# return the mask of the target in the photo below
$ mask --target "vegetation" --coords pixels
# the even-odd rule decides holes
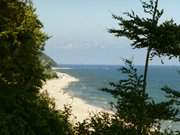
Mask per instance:
[[[42,63],[45,63],[45,65],[54,66],[54,67],[58,65],[53,59],[44,53],[41,53],[40,57],[40,61],[41,59]]]
[[[113,17],[117,20],[120,27],[119,29],[110,29],[109,32],[115,34],[115,36],[124,36],[128,38],[133,41],[132,46],[135,48],[147,48],[147,54],[145,62],[145,67],[143,77],[143,81],[142,85],[143,87],[143,91],[142,95],[144,99],[143,99],[141,102],[143,105],[141,106],[141,110],[139,110],[139,111],[141,115],[140,121],[143,122],[139,126],[146,125],[146,119],[144,118],[148,118],[146,110],[148,107],[143,103],[143,100],[144,100],[145,103],[146,97],[148,100],[146,92],[147,80],[147,75],[149,63],[149,60],[153,58],[155,56],[168,56],[170,60],[173,56],[179,58],[180,54],[180,25],[178,25],[171,19],[172,20],[167,20],[164,22],[160,24],[159,21],[160,17],[162,16],[164,11],[158,9],[158,0],[150,0],[149,4],[146,2],[142,2],[144,10],[144,12],[150,16],[152,18],[141,18],[132,11],[132,13],[124,13],[130,18],[128,19],[124,19],[124,18],[113,15]],[[172,105],[170,106],[166,104],[163,105],[170,109],[174,103],[172,99],[167,103]],[[168,94],[172,93],[166,89],[163,90]],[[143,129],[140,130],[138,134],[142,134],[143,130]],[[166,118],[171,119],[172,117],[173,116],[169,116]],[[151,117],[154,119],[162,119],[160,118],[155,118]],[[176,110],[176,113],[179,113],[178,110]],[[129,81],[131,81],[131,78],[129,78]],[[139,87],[142,84],[138,84]],[[163,108],[157,108],[160,109],[159,111]],[[153,110],[150,112],[153,113]],[[178,91],[175,92],[178,93]],[[144,127],[139,127],[142,128]]]
[[[133,43],[131,44],[134,49],[137,48],[147,48],[147,54],[145,62],[144,77],[144,93],[146,89],[147,77],[148,67],[149,63],[149,59],[151,59],[155,56],[167,56],[171,59],[173,57],[175,57],[180,58],[180,45],[179,47],[180,41],[180,25],[178,25],[171,19],[172,20],[167,20],[164,22],[160,24],[159,20],[163,14],[164,11],[158,9],[158,0],[150,0],[150,3],[144,2],[142,2],[144,10],[144,11],[147,15],[151,17],[152,18],[141,18],[132,11],[132,13],[125,13],[129,19],[125,19],[122,17],[118,17],[120,16],[113,15],[113,18],[117,20],[119,25],[119,29],[111,29],[108,31],[118,37],[120,36],[124,36],[133,41]]]
[[[179,120],[180,112],[178,105],[179,105],[179,97],[180,93],[167,87],[161,89],[167,94],[167,100],[159,103],[157,103],[150,97],[146,91],[147,81],[147,77],[149,62],[155,56],[161,57],[162,56],[168,56],[170,60],[173,56],[179,58],[180,54],[180,26],[176,24],[173,20],[166,21],[161,24],[160,25],[159,20],[163,13],[163,10],[158,10],[158,0],[150,0],[150,3],[142,2],[143,7],[146,14],[152,18],[141,18],[132,11],[131,13],[125,13],[129,19],[113,15],[113,18],[117,20],[120,27],[117,29],[111,29],[108,31],[118,37],[124,36],[133,41],[132,46],[134,48],[147,48],[147,57],[146,55],[144,74],[139,76],[137,73],[137,69],[133,66],[131,61],[124,60],[128,67],[122,67],[121,72],[127,75],[127,79],[121,80],[117,83],[110,83],[111,88],[106,88],[102,89],[102,90],[112,94],[117,100],[117,102],[112,104],[116,111],[115,115],[111,116],[102,114],[93,116],[91,119],[84,121],[84,123],[79,124],[80,133],[85,134],[86,131],[88,135],[102,135],[106,134],[119,135],[127,135],[131,134],[136,135],[146,135],[175,134],[173,131],[164,131],[164,133],[160,131],[161,123],[162,120]]]
[[[44,69],[44,73],[47,77],[48,79],[57,78],[58,77],[55,71],[52,70],[52,66],[56,67],[57,65],[57,63],[51,58],[45,54],[44,53],[40,53],[39,60],[40,58],[41,65],[42,65]]]
[[[174,135],[175,133],[171,131],[160,132],[161,120],[168,120],[179,121],[180,112],[179,108],[180,102],[180,93],[168,87],[161,88],[166,94],[168,100],[158,103],[156,103],[148,94],[146,90],[149,60],[156,56],[167,56],[171,59],[173,57],[179,57],[180,50],[179,46],[180,42],[180,26],[176,24],[172,19],[161,24],[158,22],[164,11],[158,9],[158,0],[150,0],[150,3],[142,2],[144,10],[144,12],[151,16],[151,18],[141,18],[132,11],[132,13],[125,13],[130,19],[126,19],[113,15],[120,25],[120,29],[111,29],[108,31],[118,37],[123,35],[133,41],[132,46],[135,48],[147,48],[147,56],[145,62],[145,69],[143,75],[139,75],[136,68],[133,65],[131,61],[125,60],[126,66],[121,69],[121,72],[125,74],[127,78],[121,80],[117,83],[110,83],[110,87],[102,89],[104,91],[112,94],[117,100],[117,102],[111,104],[115,111],[114,115],[102,112],[93,116],[81,123],[79,122],[73,127],[68,119],[71,114],[71,110],[66,107],[64,111],[54,109],[56,108],[53,100],[49,98],[47,92],[41,93],[39,91],[46,79],[53,77],[55,74],[50,72],[50,64],[54,65],[56,63],[42,53],[46,41],[49,37],[42,30],[43,26],[36,14],[31,1],[29,0],[0,0],[0,86],[0,134],[5,135],[91,135]]]
[[[1,55],[1,59],[0,63],[1,67],[0,72],[1,78],[0,83],[2,88],[6,89],[7,88],[11,89],[17,88],[26,90],[37,91],[37,89],[41,87],[42,81],[46,78],[44,74],[42,74],[43,69],[38,59],[38,54],[42,51],[45,42],[47,38],[46,34],[41,31],[42,25],[35,14],[34,15],[34,10],[31,5],[21,1],[1,0],[1,12],[1,16],[0,27],[1,25],[0,33]]]
[[[158,103],[156,103],[146,92],[144,97],[143,84],[143,75],[138,75],[137,70],[132,64],[132,62],[128,60],[125,60],[126,66],[121,68],[121,72],[126,75],[125,79],[121,80],[117,83],[110,83],[110,88],[103,88],[102,90],[107,92],[113,95],[118,101],[112,104],[113,110],[116,110],[114,114],[102,113],[96,114],[89,119],[86,120],[82,123],[78,123],[76,128],[77,134],[84,135],[129,135],[172,135],[177,134],[170,129],[166,129],[163,133],[161,129],[162,120],[173,120],[179,117],[179,110],[173,106],[175,102],[172,97],[172,91],[166,92],[166,93],[169,98],[168,100]],[[177,91],[176,94],[180,94]]]
[[[44,47],[45,41],[49,38],[42,30],[43,26],[40,21],[39,21],[32,4],[31,1],[21,0],[0,0],[0,67],[0,134],[5,135],[60,135],[67,135],[71,133],[71,126],[67,120],[67,116],[62,112],[55,109],[54,104],[52,100],[48,98],[47,94],[40,94],[39,90],[42,86],[43,82],[48,78],[47,74],[45,73],[44,66],[39,58],[41,54]]]

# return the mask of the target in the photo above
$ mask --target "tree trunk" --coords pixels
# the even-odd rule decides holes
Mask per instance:
[[[149,63],[149,58],[151,50],[151,47],[149,47],[147,51],[146,59],[144,72],[143,87],[143,94],[145,94],[146,90],[147,82],[147,78]],[[155,1],[154,13],[153,11],[152,22],[153,24],[157,25],[156,19],[156,15],[158,6],[158,0]],[[150,39],[150,46],[152,43],[152,39]]]
[[[144,73],[143,86],[143,94],[145,95],[147,83],[147,76],[149,64],[149,58],[151,50],[150,46],[147,50],[146,60],[145,64]]]

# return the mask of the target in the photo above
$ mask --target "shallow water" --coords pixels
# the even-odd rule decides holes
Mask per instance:
[[[66,73],[71,75],[79,79],[81,81],[70,84],[68,88],[67,89],[71,94],[77,97],[79,97],[83,99],[87,102],[94,105],[99,106],[107,106],[108,103],[113,100],[112,96],[110,94],[100,91],[99,89],[106,87],[107,87],[109,82],[115,82],[125,77],[119,70],[121,66],[108,66],[100,65],[102,66],[92,65],[63,65],[58,69],[55,70]],[[150,66],[148,75],[148,92],[156,101],[160,101],[164,99],[163,92],[159,89],[162,87],[166,85],[167,85],[173,88],[178,89],[180,88],[180,74],[177,72],[180,68],[176,66]],[[143,67],[141,66],[137,66],[139,73],[143,73]]]
[[[107,87],[109,82],[116,82],[121,79],[125,78],[125,77],[118,69],[122,68],[120,67],[122,66],[118,66],[96,65],[61,65],[60,67],[56,68],[57,71],[66,73],[79,79],[79,82],[75,82],[70,84],[66,89],[71,95],[78,97],[82,99],[88,103],[93,105],[102,107],[106,109],[110,109],[109,101],[110,102],[115,100],[110,94],[100,91],[99,89],[106,87]],[[180,70],[180,67],[176,66],[151,66],[149,67],[148,78],[148,92],[152,98],[153,97],[157,102],[164,100],[164,93],[160,90],[163,86],[167,85],[171,87],[172,88],[179,90],[180,86],[180,74],[176,71]],[[167,123],[166,121],[165,127],[169,126],[178,129],[180,125],[179,123],[172,123],[168,121]],[[137,66],[138,71],[140,74],[143,73],[143,66]]]

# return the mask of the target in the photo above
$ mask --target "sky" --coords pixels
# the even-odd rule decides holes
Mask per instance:
[[[146,49],[138,49],[134,50],[130,45],[131,41],[123,37],[117,38],[107,32],[109,28],[117,28],[118,26],[116,21],[112,17],[112,13],[123,17],[123,12],[134,10],[139,16],[144,16],[143,11],[140,0],[42,0],[34,0],[34,5],[36,9],[37,14],[44,25],[44,30],[51,38],[47,41],[45,49],[45,53],[51,57],[59,64],[97,64],[118,65],[123,63],[121,59],[124,58],[132,59],[136,65],[143,65],[145,57]],[[159,5],[160,8],[164,9],[164,14],[161,21],[173,18],[180,25],[180,0],[160,0]],[[170,61],[165,58],[163,58],[165,65],[179,65],[179,61],[175,59]],[[150,63],[154,65],[160,65],[162,60],[158,58],[154,58]]]

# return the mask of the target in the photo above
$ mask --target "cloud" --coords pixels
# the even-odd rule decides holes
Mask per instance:
[[[65,44],[65,45],[61,47],[64,49],[72,49],[76,46],[72,44],[74,43],[67,43],[69,44]]]
[[[106,45],[102,43],[91,41],[83,41],[79,42],[70,42],[60,43],[57,45],[58,44],[54,45],[59,49],[71,50],[72,49],[88,49],[95,48],[102,49],[106,48]]]

